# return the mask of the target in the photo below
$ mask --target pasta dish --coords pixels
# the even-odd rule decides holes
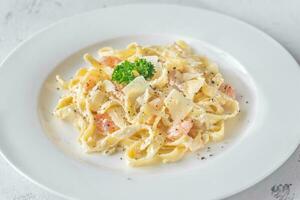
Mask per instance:
[[[216,64],[204,56],[198,55],[183,41],[177,41],[172,44],[161,46],[156,45],[150,46],[142,46],[135,43],[129,44],[126,49],[117,50],[110,47],[101,48],[96,58],[89,54],[84,55],[87,66],[79,69],[71,79],[65,82],[60,76],[56,77],[60,88],[64,90],[64,94],[59,100],[53,114],[60,119],[68,120],[80,131],[78,141],[86,152],[101,152],[105,154],[112,154],[119,151],[124,151],[124,157],[128,164],[133,167],[172,162],[182,159],[187,153],[197,151],[210,142],[221,141],[224,137],[224,120],[235,117],[239,111],[239,105],[235,98],[235,93],[233,87],[225,82]]]

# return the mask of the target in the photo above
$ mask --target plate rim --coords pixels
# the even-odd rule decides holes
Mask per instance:
[[[175,4],[163,3],[160,4],[156,3],[133,3],[135,4],[117,5],[111,6],[103,8],[98,8],[93,10],[80,13],[67,17],[61,19],[55,22],[48,25],[32,34],[26,39],[20,43],[12,50],[6,55],[0,64],[0,72],[5,64],[12,56],[15,52],[25,44],[30,43],[30,41],[38,35],[49,30],[57,25],[65,22],[72,19],[80,16],[83,17],[86,15],[91,15],[104,9],[113,9],[117,7],[123,7],[142,6],[142,7],[150,5],[151,6],[161,6],[168,7],[172,8],[172,7],[193,9],[194,10],[207,12],[224,17],[241,24],[242,25],[252,29],[266,37],[283,50],[287,52],[291,59],[299,66],[298,62],[296,60],[293,56],[288,49],[287,49],[280,43],[268,34],[256,27],[249,23],[229,15],[212,10],[199,7],[195,7],[188,5]],[[38,186],[54,194],[67,199],[73,199],[73,197],[68,196],[59,192],[58,192],[50,187],[43,184],[32,178],[24,172],[17,166],[13,164],[13,163],[3,152],[2,146],[0,146],[0,153],[6,162],[8,162],[10,166],[14,169],[20,174],[27,179]],[[226,198],[235,194],[241,192],[263,180],[271,174],[273,173],[286,162],[299,146],[300,140],[298,142],[298,146],[295,147],[292,152],[285,153],[289,155],[282,159],[281,158],[280,164],[276,164],[273,168],[268,170],[264,177],[257,177],[256,181],[253,182],[246,185],[244,183],[244,187],[237,189],[233,192],[226,192],[228,193],[221,198]]]

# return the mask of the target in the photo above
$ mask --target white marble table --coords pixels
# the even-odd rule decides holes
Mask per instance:
[[[217,0],[156,0],[150,1],[144,0],[140,1],[136,0],[90,0],[88,1],[80,0],[0,0],[0,62],[19,43],[38,30],[60,19],[84,12],[99,8],[128,3],[172,3],[181,4],[204,8],[213,10],[230,15],[245,21],[263,30],[281,43],[296,59],[300,64],[300,1],[296,0],[229,0],[225,1]],[[286,163],[270,176],[261,182],[246,190],[227,199],[230,200],[300,200],[300,146],[297,150]],[[62,198],[56,196],[38,187],[24,178],[16,172],[0,157],[0,199],[7,200],[61,200]],[[277,144],[272,144],[275,149]]]

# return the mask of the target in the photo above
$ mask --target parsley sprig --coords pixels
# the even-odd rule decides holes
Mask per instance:
[[[140,76],[138,75],[144,76],[145,79],[149,79],[153,76],[155,71],[154,68],[153,64],[145,59],[138,59],[133,62],[125,61],[117,65],[114,70],[112,76],[112,80],[117,82],[121,84],[127,84],[132,81],[135,77]]]

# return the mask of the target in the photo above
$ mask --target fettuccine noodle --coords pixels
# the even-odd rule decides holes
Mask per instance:
[[[57,76],[58,85],[67,92],[59,100],[54,112],[56,117],[70,121],[80,132],[78,140],[86,152],[100,152],[111,154],[121,150],[125,150],[125,157],[128,164],[135,167],[154,164],[160,162],[164,163],[173,162],[181,159],[189,152],[194,152],[202,148],[209,142],[220,141],[224,138],[224,120],[235,117],[239,110],[239,105],[235,98],[234,90],[229,84],[225,84],[217,65],[204,56],[196,55],[184,41],[177,41],[173,44],[166,46],[150,46],[146,47],[133,43],[123,50],[118,50],[108,47],[103,48],[98,51],[98,59],[86,53],[84,57],[89,66],[80,68],[68,82]],[[132,81],[125,85],[119,84],[112,80],[112,75],[115,67],[125,61],[134,61],[142,58],[153,64],[155,72],[152,78],[146,79],[138,73]]]

